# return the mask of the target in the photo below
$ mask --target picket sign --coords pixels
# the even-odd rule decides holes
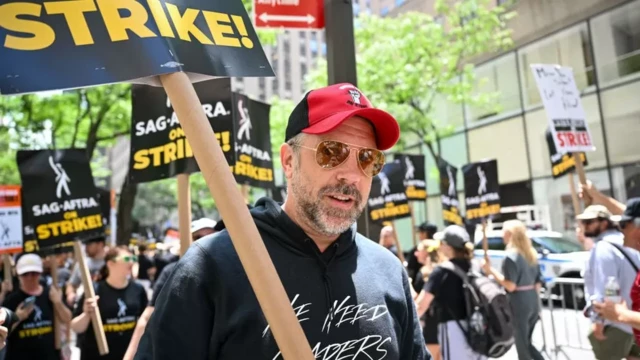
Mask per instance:
[[[74,255],[81,275],[85,298],[86,299],[95,298],[95,292],[89,269],[86,263],[86,260],[83,252],[80,241],[74,241]],[[109,353],[109,350],[104,331],[102,319],[99,311],[94,311],[91,315],[91,321],[96,338],[99,352],[101,355],[105,355]]]
[[[186,252],[191,244],[192,235],[190,231],[191,217],[192,219],[191,208],[191,200],[190,191],[189,174],[177,174],[178,209],[179,221],[180,245],[180,256],[183,256]]]
[[[582,213],[580,205],[580,203],[575,186],[574,177],[574,175],[571,171],[568,175],[568,178],[570,189],[572,200],[573,207],[575,216],[576,216]]]
[[[411,232],[414,245],[415,246],[417,246],[419,242],[418,236],[418,232],[416,229],[416,221],[413,206],[410,202],[409,206],[410,208],[411,228]]]
[[[58,290],[58,279],[59,281],[58,275],[56,258],[55,254],[49,257],[50,274],[52,279],[52,284],[51,286]],[[53,320],[54,332],[54,343],[57,350],[61,350],[61,340],[60,321],[55,315]]]
[[[314,360],[314,355],[296,316],[270,257],[254,222],[246,222],[251,216],[218,142],[209,139],[215,139],[215,135],[203,110],[199,99],[187,74],[183,71],[159,76],[161,82],[177,114],[186,137],[190,144],[202,174],[223,218],[237,253],[281,352],[285,359]]]

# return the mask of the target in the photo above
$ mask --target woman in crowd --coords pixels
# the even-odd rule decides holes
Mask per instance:
[[[519,360],[542,360],[542,356],[532,344],[531,339],[534,328],[539,318],[539,291],[541,287],[540,270],[538,263],[538,255],[526,233],[526,226],[520,220],[509,220],[503,224],[503,240],[507,247],[507,253],[502,265],[502,273],[491,267],[490,262],[486,258],[483,266],[485,274],[492,276],[507,290],[514,319],[515,343]]]
[[[413,283],[414,289],[422,289],[437,265],[441,263],[445,258],[441,255],[439,250],[440,244],[437,240],[422,240],[418,245],[414,255],[418,262],[423,265],[419,270]],[[426,345],[434,360],[440,360],[440,347],[438,343],[438,322],[436,306],[432,305],[425,313],[422,319],[423,323],[423,334]]]
[[[81,350],[81,360],[106,359],[119,360],[123,359],[139,317],[147,306],[148,300],[144,287],[131,279],[132,266],[138,260],[125,246],[109,249],[105,257],[105,263],[101,271],[101,280],[95,284],[97,296],[93,299],[86,299],[82,296],[76,306],[71,326],[74,331],[79,334],[78,346]],[[104,356],[100,356],[93,328],[90,324],[91,315],[97,308],[100,313],[110,354]]]
[[[453,272],[437,265],[433,270],[422,290],[416,299],[416,305],[419,317],[432,307],[434,300],[438,307],[438,342],[440,346],[440,352],[443,360],[483,360],[487,358],[474,352],[468,344],[463,331],[459,326],[468,327],[467,314],[463,285],[463,280]],[[473,253],[473,245],[466,230],[459,226],[453,225],[446,228],[441,237],[441,253],[455,266],[465,273],[470,270]]]

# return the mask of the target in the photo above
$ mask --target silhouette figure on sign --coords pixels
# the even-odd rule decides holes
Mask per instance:
[[[449,184],[448,193],[450,197],[456,196],[455,181],[455,180],[452,173],[451,167],[447,166],[447,171],[449,182]]]
[[[410,158],[408,156],[406,157],[405,158],[405,162],[406,168],[405,179],[413,179],[414,177],[415,168]]]
[[[385,173],[381,172],[378,175],[380,179],[381,183],[381,195],[385,195],[385,194],[390,192],[390,181],[386,175]]]
[[[240,120],[239,122],[240,126],[238,132],[238,140],[242,140],[243,133],[246,140],[250,140],[250,130],[252,127],[251,120],[249,116],[249,112],[247,108],[243,106],[243,101],[242,99],[238,101],[238,109],[240,116]]]
[[[486,185],[487,185],[487,181],[485,172],[479,167],[477,167],[477,172],[479,179],[478,195],[480,195],[487,192]]]
[[[51,167],[56,174],[55,180],[57,183],[56,196],[61,199],[62,195],[62,190],[64,190],[67,196],[71,196],[68,184],[71,181],[66,172],[60,163],[55,163],[52,157],[53,156],[49,156],[49,163]]]

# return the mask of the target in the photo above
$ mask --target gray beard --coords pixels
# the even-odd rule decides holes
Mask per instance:
[[[306,180],[300,171],[294,171],[291,183],[291,191],[296,200],[297,206],[296,212],[302,216],[304,221],[317,232],[326,236],[334,236],[342,234],[350,228],[357,220],[363,211],[362,198],[358,190],[352,185],[343,184],[326,186],[320,189],[317,195],[313,196],[310,189],[306,186]],[[328,193],[335,193],[353,196],[355,199],[355,206],[349,210],[337,209],[326,205],[323,201],[324,195]],[[328,218],[335,219],[341,219],[344,221],[329,221]]]

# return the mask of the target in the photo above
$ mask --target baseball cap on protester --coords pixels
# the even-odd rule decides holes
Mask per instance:
[[[444,229],[444,231],[436,234],[435,240],[439,240],[446,243],[450,246],[457,249],[465,249],[466,244],[470,242],[470,238],[465,228],[457,225],[450,225]]]
[[[417,230],[421,232],[425,232],[432,235],[436,233],[437,231],[437,226],[428,222],[424,222],[418,226],[417,229]]]
[[[612,214],[605,206],[599,205],[590,205],[585,209],[583,213],[576,216],[576,220],[591,220],[600,218],[601,219],[611,219]]]
[[[378,150],[384,151],[394,146],[400,137],[400,128],[394,117],[385,111],[375,108],[363,93],[353,85],[348,83],[342,83],[308,91],[300,102],[296,105],[289,118],[285,138],[285,142],[301,133],[318,135],[327,133],[335,129],[345,121],[354,116],[359,116],[369,121],[375,129],[376,139]]]
[[[632,198],[627,201],[626,205],[626,209],[622,215],[611,216],[611,220],[614,221],[619,222],[632,221],[636,218],[640,218],[640,197],[635,197],[637,198]]]
[[[32,272],[43,273],[43,265],[42,260],[39,255],[33,254],[25,254],[19,258],[16,264],[16,271],[18,275],[22,275],[26,273]]]
[[[217,223],[213,220],[208,218],[202,218],[192,222],[191,225],[190,229],[191,233],[207,228],[209,228],[214,229]]]

